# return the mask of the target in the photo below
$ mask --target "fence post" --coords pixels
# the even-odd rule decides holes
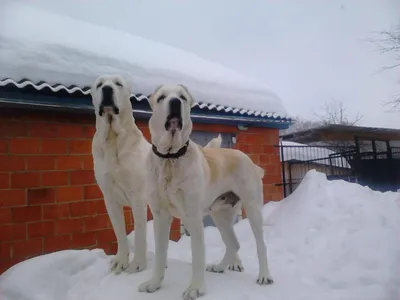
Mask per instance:
[[[288,197],[287,196],[286,187],[286,183],[285,166],[284,153],[283,149],[282,140],[280,140],[279,146],[281,154],[281,160],[282,176],[283,190],[284,198]]]

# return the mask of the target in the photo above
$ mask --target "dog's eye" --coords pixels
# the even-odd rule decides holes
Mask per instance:
[[[119,82],[116,82],[115,84],[120,87],[124,86]]]
[[[96,87],[97,89],[101,87],[102,86],[102,82],[99,82]]]
[[[164,95],[163,95],[159,96],[159,98],[157,100],[158,103],[166,98],[166,96]]]
[[[185,101],[187,101],[186,97],[183,95],[181,95],[180,98]]]

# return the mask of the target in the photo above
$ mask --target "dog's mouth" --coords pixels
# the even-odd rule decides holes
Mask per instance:
[[[119,113],[119,108],[114,105],[113,106],[109,106],[101,105],[99,111],[99,115],[102,116],[105,114],[109,117],[113,115],[118,115]]]
[[[166,121],[165,124],[165,129],[173,134],[178,130],[181,130],[182,128],[182,119],[183,118],[171,115],[169,116],[168,116]]]

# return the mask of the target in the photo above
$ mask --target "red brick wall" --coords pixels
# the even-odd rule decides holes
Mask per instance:
[[[100,190],[95,183],[91,153],[91,140],[94,133],[94,117],[57,113],[29,112],[21,110],[2,110],[0,116],[0,273],[16,263],[28,258],[42,254],[64,249],[101,248],[107,253],[115,253],[117,248],[113,231],[105,207]],[[197,124],[194,129],[216,132],[237,132],[236,147],[250,155],[254,161],[266,170],[264,181],[264,192],[265,200],[280,200],[283,192],[273,184],[280,181],[280,173],[279,152],[272,146],[278,144],[278,130],[274,129],[251,128],[246,131],[238,131],[234,126],[210,125]],[[126,207],[125,211],[127,232],[133,231],[133,221],[131,211]],[[174,220],[171,233],[171,239],[179,239],[180,220]],[[149,133],[144,122],[137,122],[148,139]]]

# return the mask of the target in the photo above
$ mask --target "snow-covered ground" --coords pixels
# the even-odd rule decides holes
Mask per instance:
[[[82,87],[90,85],[97,76],[106,73],[116,73],[125,74],[132,79],[135,93],[150,94],[159,84],[178,83],[187,85],[197,101],[273,114],[284,117],[286,112],[280,99],[262,83],[245,76],[220,64],[211,62],[191,53],[154,41],[120,31],[67,17],[36,8],[28,4],[10,0],[3,0],[0,16],[0,78],[10,78],[18,81],[25,78],[35,82],[44,81],[50,84],[77,85]]]
[[[383,193],[373,191],[365,187],[340,181],[328,181],[325,176],[312,170],[307,174],[302,183],[291,196],[281,202],[267,204],[263,210],[266,239],[269,251],[268,255],[272,274],[276,284],[269,286],[258,286],[255,282],[257,274],[257,263],[254,240],[247,220],[240,221],[235,227],[241,246],[240,252],[245,268],[245,273],[227,271],[223,274],[206,273],[207,293],[202,299],[229,299],[233,300],[252,299],[285,300],[395,300],[399,299],[400,275],[400,194],[391,192]],[[0,279],[0,300],[102,300],[180,299],[181,293],[188,283],[191,273],[191,257],[189,238],[184,236],[178,243],[170,242],[168,268],[162,289],[153,294],[142,294],[137,292],[138,285],[150,276],[153,259],[154,243],[151,223],[149,222],[150,269],[138,274],[114,276],[109,271],[109,257],[101,250],[63,251],[38,257],[18,264],[2,275]],[[215,228],[207,227],[206,231],[207,261],[212,262],[218,261],[225,251],[219,235]]]

